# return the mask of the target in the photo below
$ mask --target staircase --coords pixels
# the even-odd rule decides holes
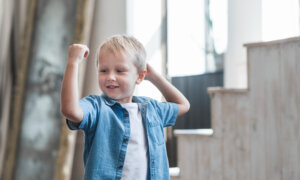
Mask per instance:
[[[211,118],[212,129],[204,130],[174,130],[178,140],[178,165],[180,170],[176,176],[170,176],[174,180],[269,180],[300,180],[300,37],[296,37],[283,40],[269,42],[255,43],[245,45],[247,49],[248,67],[248,89],[242,90],[236,89],[208,88],[211,99]]]

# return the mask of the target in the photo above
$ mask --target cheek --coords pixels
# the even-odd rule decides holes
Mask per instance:
[[[124,77],[118,77],[117,79],[118,83],[123,84],[121,85],[126,85],[128,81],[128,79]]]
[[[128,88],[132,86],[132,84],[134,84],[133,80],[134,82],[133,78],[127,77],[119,77],[118,79],[118,83],[122,85],[124,87]]]
[[[102,76],[98,76],[98,82],[100,85],[104,83],[104,78]]]

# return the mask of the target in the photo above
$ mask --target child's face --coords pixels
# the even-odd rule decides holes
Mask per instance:
[[[145,71],[139,73],[133,61],[125,55],[121,53],[114,54],[109,51],[102,51],[99,56],[98,80],[100,88],[107,96],[121,103],[127,103],[131,102],[133,93],[135,88],[135,85],[140,83],[143,79],[145,75]]]

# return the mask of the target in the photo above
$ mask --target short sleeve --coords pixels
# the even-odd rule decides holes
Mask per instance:
[[[81,108],[83,112],[83,120],[79,123],[75,123],[67,119],[66,122],[68,126],[71,130],[81,130],[88,131],[92,129],[95,125],[98,114],[100,107],[99,107],[100,105],[99,100],[100,102],[100,98],[95,95],[91,95],[84,98],[79,101],[79,105]]]
[[[162,119],[163,127],[172,126],[175,124],[177,118],[178,110],[178,105],[176,103],[166,102],[157,102],[157,101],[153,104],[155,104],[155,108],[158,114],[161,118]]]

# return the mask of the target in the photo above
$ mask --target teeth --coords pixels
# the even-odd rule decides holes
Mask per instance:
[[[106,86],[109,88],[116,88],[118,86],[109,85],[111,86]]]

